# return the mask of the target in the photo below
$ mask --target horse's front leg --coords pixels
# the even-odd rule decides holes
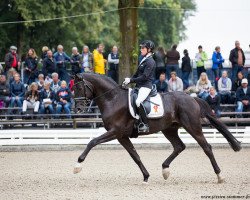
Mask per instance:
[[[73,172],[74,174],[79,173],[82,169],[81,164],[85,159],[88,154],[92,148],[99,144],[103,143],[108,142],[117,138],[115,131],[111,130],[98,137],[91,140],[88,144],[86,148],[83,153],[82,153],[78,159],[78,161],[75,167]]]

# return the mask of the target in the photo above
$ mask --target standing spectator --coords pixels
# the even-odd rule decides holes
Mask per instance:
[[[113,46],[112,51],[108,56],[108,62],[109,66],[108,75],[110,77],[117,83],[118,83],[118,76],[119,68],[118,70],[119,62],[119,55],[117,46]]]
[[[93,53],[94,70],[95,73],[101,74],[105,74],[105,66],[106,60],[104,58],[103,54],[104,50],[104,46],[103,44],[99,44],[97,49],[94,50]]]
[[[249,109],[250,107],[249,100],[250,102],[250,87],[248,87],[248,83],[247,79],[244,78],[242,81],[242,86],[237,89],[236,94],[237,107],[236,112],[243,112],[243,110],[245,111]],[[239,117],[241,116],[239,115],[238,115]]]
[[[232,91],[235,91],[235,93],[240,86],[241,88],[241,83],[244,77],[242,72],[240,70],[237,74],[237,77],[235,81],[233,82]]]
[[[42,61],[47,57],[47,53],[49,50],[49,49],[47,46],[43,46],[42,49],[42,53],[41,57]]]
[[[61,83],[61,82],[58,77],[58,74],[57,73],[53,73],[52,75],[52,79],[51,88],[53,92],[58,93],[56,92],[60,89]]]
[[[38,84],[38,90],[39,92],[43,89],[45,80],[44,77],[44,75],[43,74],[39,74],[38,77],[37,86]]]
[[[168,80],[170,77],[170,73],[174,71],[177,73],[178,71],[179,65],[178,60],[180,59],[180,55],[178,51],[176,50],[178,45],[174,44],[171,49],[172,50],[167,51],[166,56],[167,60],[166,67],[166,72]]]
[[[39,72],[37,67],[38,65],[38,58],[34,49],[30,48],[28,52],[24,64],[25,69],[24,74],[24,84],[30,85],[32,82],[36,82],[37,77]]]
[[[60,114],[62,110],[62,107],[67,115],[67,119],[68,118],[72,117],[70,116],[71,104],[71,92],[69,88],[68,89],[66,81],[62,81],[61,86],[61,87],[57,93],[56,97],[57,99],[57,103],[56,114]]]
[[[208,78],[206,73],[204,72],[202,72],[198,81],[197,80],[196,89],[198,92],[198,97],[202,98],[203,100],[207,100],[206,99],[209,94],[209,88],[212,87],[210,80]]]
[[[231,78],[232,82],[234,82],[236,78],[236,76],[238,73],[238,72],[243,70],[243,67],[245,63],[245,56],[243,51],[240,46],[240,42],[239,41],[235,41],[235,48],[231,50],[230,54],[229,59],[232,64],[232,71]]]
[[[178,77],[177,76],[176,72],[174,71],[172,72],[171,73],[171,77],[168,83],[168,91],[170,92],[177,91],[181,91],[182,93],[183,89],[183,84],[182,80]]]
[[[228,76],[227,71],[223,71],[222,76],[219,80],[218,83],[218,90],[221,97],[221,103],[226,104],[232,103],[231,102],[231,95],[232,83],[230,79],[229,77],[228,79]]]
[[[203,51],[203,49],[201,45],[198,46],[198,51],[199,51],[196,55],[195,57],[197,69],[197,77],[199,78],[202,72],[206,72],[204,65],[204,62],[208,60],[207,55],[205,51]]]
[[[29,91],[26,92],[25,97],[23,103],[22,114],[26,115],[27,108],[32,108],[34,109],[33,113],[36,114],[38,114],[39,107],[40,103],[39,100],[40,100],[39,96],[38,87],[37,83],[33,82],[30,86],[30,87]]]
[[[212,66],[212,70],[214,74],[214,81],[216,88],[218,88],[218,84],[217,83],[219,79],[219,78],[221,75],[221,71],[223,67],[222,64],[224,61],[224,60],[220,52],[220,48],[218,45],[216,48],[215,46],[215,51],[213,52],[212,59],[213,64]]]
[[[9,53],[6,54],[5,59],[5,68],[4,70],[6,75],[9,69],[13,68],[17,71],[19,71],[19,69],[21,65],[21,63],[19,57],[17,53],[17,47],[13,46],[11,46],[10,49]]]
[[[10,100],[10,90],[9,85],[6,79],[6,76],[4,75],[0,75],[0,101],[5,105],[3,106],[8,107]]]
[[[218,117],[220,117],[221,112],[220,105],[220,97],[216,92],[215,88],[214,87],[210,87],[209,91],[209,95],[207,96],[206,100],[212,110],[213,113]]]
[[[182,79],[184,87],[184,90],[188,88],[189,86],[189,76],[192,71],[191,63],[190,58],[188,52],[188,50],[186,49],[182,52],[184,53],[184,57],[182,59],[182,64],[181,68],[182,72]]]
[[[58,45],[57,50],[57,51],[54,55],[55,63],[56,61],[56,67],[58,72],[59,78],[62,80],[66,80],[64,81],[69,82],[70,79],[68,74],[67,71],[66,66],[66,62],[70,62],[70,57],[63,51],[63,47],[62,45]]]
[[[159,79],[160,76],[163,72],[165,75],[166,70],[165,63],[166,55],[165,51],[163,47],[158,47],[157,51],[156,52],[153,56],[155,60],[156,64],[156,68],[155,70],[156,76],[155,74],[155,79]]]
[[[49,50],[48,49],[46,58],[44,58],[43,63],[42,73],[43,73],[46,78],[47,76],[51,78],[52,73],[56,72],[56,65],[55,61],[53,57],[53,54],[51,50]]]
[[[50,85],[52,84],[48,81],[47,80],[44,84],[44,88],[40,93],[40,113],[42,114],[46,114],[46,110],[48,110],[50,114],[54,114],[54,107],[53,107],[56,102],[55,101],[55,93],[51,90]]]
[[[77,75],[75,74],[81,73],[82,57],[79,53],[77,47],[73,47],[72,50],[72,54],[70,59],[71,61],[71,65],[72,75]]]
[[[157,92],[162,93],[164,93],[168,91],[168,85],[166,80],[166,76],[164,72],[162,74],[161,72],[159,79],[155,81],[156,89],[157,87]]]
[[[20,80],[20,76],[17,72],[14,76],[14,80],[11,84],[10,86],[11,96],[11,100],[10,107],[13,108],[17,103],[17,105],[21,110],[22,106],[23,98],[25,93],[25,89],[24,85]]]
[[[91,52],[89,51],[89,47],[85,45],[83,48],[82,56],[82,60],[83,59],[81,72],[93,72],[93,56]]]

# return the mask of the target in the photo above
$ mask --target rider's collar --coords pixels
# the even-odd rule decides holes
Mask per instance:
[[[140,65],[142,63],[148,58],[152,56],[152,53],[151,52],[149,53],[144,57],[143,58],[139,64]]]

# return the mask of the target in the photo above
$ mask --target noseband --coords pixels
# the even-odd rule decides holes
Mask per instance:
[[[80,90],[82,90],[83,88],[84,92],[84,96],[83,97],[75,98],[73,98],[77,100],[82,99],[86,99],[87,97],[87,92],[86,94],[87,89],[89,89],[93,97],[94,93],[94,92],[92,88],[83,80],[81,81],[80,81],[73,85],[73,91],[75,87],[76,89],[76,86],[80,84],[83,85],[84,88],[80,87]]]

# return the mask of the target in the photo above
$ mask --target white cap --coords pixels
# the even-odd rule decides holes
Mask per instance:
[[[241,84],[245,84],[244,83],[248,84],[248,80],[245,78],[243,79],[242,80]]]

